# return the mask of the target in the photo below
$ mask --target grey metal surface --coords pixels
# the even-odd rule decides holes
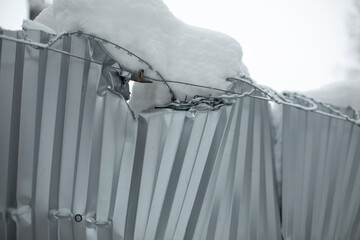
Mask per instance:
[[[204,102],[185,111],[169,109],[158,109],[143,113],[135,120],[122,95],[115,92],[108,69],[99,63],[109,66],[113,64],[112,58],[104,52],[99,42],[83,35],[74,35],[61,37],[51,45],[62,52],[31,46],[23,42],[15,42],[0,37],[0,193],[0,239],[212,239],[281,239],[281,230],[278,204],[274,183],[271,125],[267,101],[248,97],[232,99],[233,104],[224,104],[212,111],[204,107]],[[45,44],[51,36],[41,32],[29,31],[28,38]],[[13,38],[23,39],[22,32],[4,31],[0,34]],[[63,53],[65,52],[92,60],[88,61]]]
[[[106,77],[107,67],[44,49],[35,48],[29,45],[1,39],[0,70],[0,107],[1,111],[0,124],[1,139],[0,144],[0,187],[1,191],[0,202],[0,212],[1,216],[0,233],[0,239],[15,239],[15,233],[19,239],[42,239],[50,234],[46,229],[52,226],[48,220],[53,206],[67,205],[68,197],[57,199],[57,195],[68,196],[73,190],[67,184],[72,182],[75,160],[84,153],[82,149],[73,147],[88,141],[86,133],[80,130],[90,123],[87,118],[92,116],[96,95],[108,91],[103,86],[111,86],[111,79]],[[99,43],[93,40],[75,36],[71,38],[65,36],[62,40],[54,43],[53,48],[73,53],[111,66],[115,61],[103,50]],[[46,44],[52,36],[38,31],[28,31],[29,37],[35,41]],[[23,32],[16,32],[4,31],[1,33],[14,38],[23,39]],[[62,169],[60,162],[66,167]]]
[[[282,226],[284,239],[360,239],[360,127],[350,122],[321,114],[294,108],[284,105],[283,130],[283,168],[282,180],[283,184],[282,193]],[[350,115],[354,113],[348,109],[341,109]],[[330,112],[329,108],[323,107],[322,112]],[[294,97],[293,102],[298,100]]]
[[[281,95],[267,88],[259,86],[247,77],[228,78],[235,83],[223,96],[212,98],[199,97],[187,102],[174,102],[166,107],[142,113],[135,120],[124,98],[129,98],[127,81],[131,76],[102,48],[108,41],[81,32],[56,36],[37,31],[15,32],[0,30],[0,239],[281,239],[281,233],[284,239],[360,239],[360,113],[350,108],[342,109],[296,94]],[[283,105],[281,162],[282,166],[282,201],[278,201],[274,181],[274,136],[269,111],[269,100]],[[147,62],[125,49],[113,44],[116,48],[133,56],[153,70]],[[165,79],[158,73],[159,79],[146,78],[153,81],[176,83]]]

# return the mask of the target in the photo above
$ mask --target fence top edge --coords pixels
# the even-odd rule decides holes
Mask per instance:
[[[202,97],[203,99],[212,101],[217,100],[224,100],[241,98],[246,96],[264,100],[275,103],[292,107],[306,111],[314,112],[320,114],[331,117],[344,120],[360,126],[360,113],[351,107],[343,108],[335,106],[295,92],[289,92],[279,93],[269,87],[258,85],[251,77],[244,75],[242,76],[230,77],[225,80],[233,82],[231,88],[227,90],[212,88],[211,89],[223,92],[222,95],[215,97]],[[103,45],[109,44],[115,47],[115,50],[119,50],[127,52],[129,55],[134,57],[145,64],[151,70],[157,73],[158,78],[144,77],[149,80],[156,82],[163,82],[166,86],[170,83],[190,85],[186,83],[168,80],[163,78],[152,66],[149,62],[127,49],[112,42],[97,36],[80,31],[76,31],[68,33],[64,32],[56,35],[47,33],[52,36],[48,43],[39,43],[26,38],[26,29],[20,30],[15,32],[22,32],[24,37],[23,39],[11,37],[4,34],[4,29],[0,27],[0,39],[11,41],[28,45],[38,49],[57,50],[55,51],[61,54],[73,55],[70,53],[53,49],[52,47],[56,42],[61,40],[65,36],[82,36],[97,41]],[[171,104],[171,109],[176,109],[176,106],[183,110],[184,105],[191,106],[195,101],[187,101],[187,102]],[[192,87],[211,88],[206,86],[195,85]],[[5,30],[9,32],[14,32],[14,31]],[[83,58],[79,56],[72,56],[75,57]],[[42,31],[40,30],[32,30],[35,31]],[[172,92],[171,88],[168,89]],[[82,59],[88,61],[88,59]],[[219,109],[215,107],[214,109]]]

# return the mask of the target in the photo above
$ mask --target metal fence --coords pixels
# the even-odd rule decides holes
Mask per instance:
[[[283,128],[283,171],[282,180],[283,184],[282,199],[282,224],[284,239],[360,239],[360,127],[348,122],[331,117],[289,107],[284,107]]]
[[[198,98],[189,103],[172,103],[169,107],[143,112],[136,120],[124,99],[128,97],[126,73],[103,48],[108,41],[80,33],[55,37],[39,31],[15,32],[0,30],[0,51],[0,239],[282,239],[298,239],[359,238],[360,194],[359,186],[360,130],[357,112],[333,108],[298,95],[283,96],[243,79],[235,79],[231,95],[217,98]],[[282,162],[282,202],[279,201],[275,184],[274,155],[274,134],[268,101],[284,104]]]

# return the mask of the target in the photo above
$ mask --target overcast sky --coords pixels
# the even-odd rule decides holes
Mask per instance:
[[[187,23],[226,33],[239,41],[243,48],[244,56],[244,62],[248,67],[251,75],[258,83],[266,85],[276,90],[304,91],[314,89],[331,82],[343,80],[347,69],[350,64],[349,57],[350,52],[346,24],[348,10],[351,6],[351,0],[275,0],[271,1],[261,0],[223,0],[219,1],[209,0],[163,0],[174,14]],[[0,26],[10,29],[20,29],[22,20],[27,17],[27,0],[0,0]]]

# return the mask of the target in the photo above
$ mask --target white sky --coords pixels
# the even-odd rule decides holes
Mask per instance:
[[[226,33],[239,41],[243,48],[244,56],[244,62],[248,67],[251,75],[258,83],[266,85],[276,90],[304,91],[317,88],[330,82],[344,79],[344,75],[349,63],[348,35],[346,26],[347,10],[351,5],[349,0],[237,0],[163,0],[177,17],[190,24]],[[20,29],[22,20],[27,17],[27,0],[0,0],[0,26],[9,29]]]

